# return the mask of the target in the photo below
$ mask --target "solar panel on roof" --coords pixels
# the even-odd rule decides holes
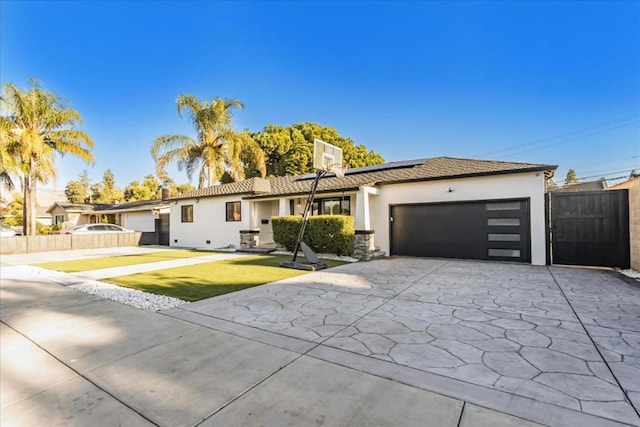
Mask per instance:
[[[428,159],[412,159],[414,160],[409,160],[389,162],[381,164],[349,169],[347,170],[346,174],[353,174],[369,172],[385,170],[404,168],[416,166],[424,163]]]
[[[412,167],[423,164],[427,159],[412,159],[414,160],[409,160],[389,162],[381,164],[375,165],[366,166],[357,168],[351,168],[347,169],[345,175],[356,175],[354,174],[373,172],[387,170],[406,168]],[[317,174],[307,174],[299,177],[296,181],[301,181],[305,180],[314,179]],[[327,174],[328,177],[334,176],[334,174]]]

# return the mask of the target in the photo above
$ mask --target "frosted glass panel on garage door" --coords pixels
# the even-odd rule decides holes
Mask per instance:
[[[124,218],[123,225],[126,229],[137,231],[146,232],[151,232],[155,231],[155,224],[153,214],[150,212],[146,213],[136,213],[124,214]]]

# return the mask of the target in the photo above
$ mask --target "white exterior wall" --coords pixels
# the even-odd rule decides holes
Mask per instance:
[[[245,207],[248,203],[242,203],[241,213],[242,221],[226,222],[226,202],[240,202],[243,198],[239,195],[218,197],[200,198],[199,203],[194,199],[179,200],[177,204],[170,202],[170,246],[205,248],[219,248],[233,244],[236,248],[240,248],[240,230],[244,229],[242,225],[250,214]],[[193,223],[181,223],[181,207],[185,205],[193,205]],[[210,244],[205,243],[209,240]]]
[[[127,229],[136,231],[145,232],[155,232],[155,221],[153,213],[150,211],[144,211],[142,212],[131,212],[122,214],[122,226]]]
[[[375,232],[375,244],[390,255],[390,236],[389,219],[390,205],[402,204],[446,202],[524,198],[530,198],[531,254],[531,262],[535,265],[544,265],[546,261],[546,254],[544,208],[544,174],[540,172],[500,175],[399,184],[385,185],[380,187],[380,194],[376,196],[371,195],[369,199],[370,205],[371,227]],[[448,188],[454,188],[451,193]]]
[[[257,227],[254,227],[260,230],[260,244],[273,243],[273,233],[271,223],[271,218],[274,216],[278,216],[279,210],[279,203],[276,199],[272,201],[258,201],[253,203],[257,212]],[[268,220],[267,224],[262,223],[263,220]]]

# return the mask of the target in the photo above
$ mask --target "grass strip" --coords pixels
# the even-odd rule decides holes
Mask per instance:
[[[277,255],[259,255],[205,263],[194,265],[103,279],[103,281],[143,291],[177,298],[188,301],[195,301],[244,289],[308,273],[304,271],[279,267],[283,260],[290,260],[291,256]],[[330,267],[344,264],[344,262],[331,260],[321,260]]]
[[[142,254],[137,254],[117,256],[101,258],[94,258],[66,261],[35,264],[35,266],[53,270],[71,273],[116,267],[180,259],[204,256],[217,253],[213,251],[193,250],[174,250],[160,251]]]

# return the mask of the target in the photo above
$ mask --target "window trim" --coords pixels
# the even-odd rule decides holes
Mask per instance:
[[[189,204],[191,205],[182,205],[181,208],[181,222],[184,223],[193,223],[193,215],[194,217],[193,208],[193,204]],[[188,217],[190,215],[185,215],[186,211],[187,212],[188,208],[190,208],[191,216],[190,220]]]
[[[334,215],[333,214],[324,212],[324,202],[329,201],[335,201],[339,202],[339,208],[341,213],[335,215],[352,216],[351,215],[351,196],[334,196],[336,197],[314,198],[313,203],[315,205],[317,205],[317,209],[313,209],[312,205],[311,214],[312,216],[317,215]],[[348,202],[349,208],[347,214],[342,214],[344,202]]]
[[[242,221],[242,208],[241,201],[234,201],[230,202],[225,202],[225,218],[226,222],[238,222]],[[237,212],[234,207],[237,206],[238,208]],[[231,218],[229,215],[230,211],[231,212]],[[235,218],[236,212],[237,214],[237,218]],[[230,206],[232,210],[230,210]]]

